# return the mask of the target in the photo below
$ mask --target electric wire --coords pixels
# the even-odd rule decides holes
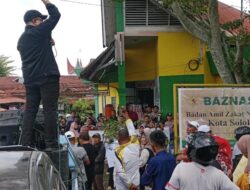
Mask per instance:
[[[95,6],[99,6],[100,8],[101,4],[96,4],[83,2],[79,1],[67,0],[60,0],[62,1],[70,3],[79,4],[86,5]]]
[[[59,0],[62,1],[70,3],[79,4],[93,6],[97,6],[101,7],[99,6],[110,7],[114,7],[114,8],[118,6],[106,5],[96,4],[84,2],[72,0]],[[230,5],[228,4],[224,4],[229,7],[225,7],[221,8],[222,10],[231,9],[232,7],[239,10],[240,11],[239,9],[241,8],[240,6],[231,4]],[[249,6],[245,6],[246,9],[248,7],[249,9]]]

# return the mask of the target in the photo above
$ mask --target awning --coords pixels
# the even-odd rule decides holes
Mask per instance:
[[[105,73],[106,72],[107,72],[109,68],[115,64],[115,47],[114,42],[112,42],[109,47],[98,56],[98,57],[88,64],[80,74],[80,78],[97,83],[97,82],[101,81],[102,78]]]

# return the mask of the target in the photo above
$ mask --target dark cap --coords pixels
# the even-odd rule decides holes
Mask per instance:
[[[96,134],[93,134],[92,138],[97,138],[101,139],[101,135],[98,133],[94,133]]]
[[[173,115],[173,114],[169,112],[169,114],[168,112],[166,116],[172,117]]]
[[[40,19],[44,20],[49,16],[45,15],[42,15],[39,11],[35,10],[28,10],[24,15],[24,22],[27,23],[31,21],[35,18],[42,18]]]

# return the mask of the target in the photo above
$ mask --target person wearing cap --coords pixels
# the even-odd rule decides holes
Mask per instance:
[[[200,124],[196,121],[187,121],[186,125],[186,129],[187,135],[196,133],[198,129],[199,125]]]
[[[210,126],[206,125],[201,125],[200,127],[199,125],[198,131],[199,133],[203,133],[210,134],[214,139],[217,143],[219,147],[218,152],[218,156],[217,154],[216,160],[219,164],[222,171],[230,178],[232,177],[233,166],[232,159],[232,152],[230,143],[225,139],[219,136],[213,134],[211,129]]]
[[[190,160],[187,154],[188,146],[189,142],[193,139],[193,136],[197,133],[199,125],[200,124],[196,121],[187,121],[186,124],[186,132],[187,134],[186,139],[186,143],[187,143],[182,153],[178,154],[176,158],[178,160],[186,162],[190,162]]]
[[[95,156],[94,173],[94,186],[95,190],[104,190],[103,180],[104,168],[105,155],[106,153],[104,144],[101,140],[101,136],[99,133],[96,133],[92,136],[92,140],[95,152]]]
[[[187,146],[192,139],[193,137],[197,132],[200,125],[197,121],[187,121],[186,124],[186,134],[187,132],[186,140],[187,144],[185,149],[184,152],[185,155],[186,153],[185,151],[186,151],[188,147]]]
[[[24,81],[24,85],[26,90],[26,106],[22,126],[21,144],[25,146],[33,146],[32,141],[33,125],[41,100],[43,104],[45,126],[44,124],[45,143],[47,150],[51,149],[58,148],[58,127],[57,122],[58,118],[57,114],[59,91],[59,80],[60,74],[52,49],[54,42],[51,36],[51,33],[59,21],[61,15],[56,6],[52,4],[49,0],[41,0],[44,4],[49,14],[49,16],[41,14],[38,10],[28,10],[24,15],[25,29],[18,40],[17,47],[21,57],[22,63],[22,69]]]
[[[84,190],[86,189],[86,185],[85,184],[87,181],[87,177],[84,164],[89,165],[90,163],[89,158],[86,151],[83,147],[80,147],[76,145],[76,137],[74,133],[75,132],[69,131],[68,130],[65,134],[69,141],[77,162],[79,166],[80,170],[80,175],[78,175],[78,185],[79,190]]]

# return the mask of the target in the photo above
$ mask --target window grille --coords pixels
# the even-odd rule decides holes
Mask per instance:
[[[172,15],[172,14],[161,7],[162,6],[159,1],[159,6],[158,6],[154,3],[151,2],[151,0],[126,0],[125,3],[125,12],[126,26],[158,26],[169,25],[167,26],[174,25],[181,25],[178,19]],[[156,3],[158,3],[157,0]]]

